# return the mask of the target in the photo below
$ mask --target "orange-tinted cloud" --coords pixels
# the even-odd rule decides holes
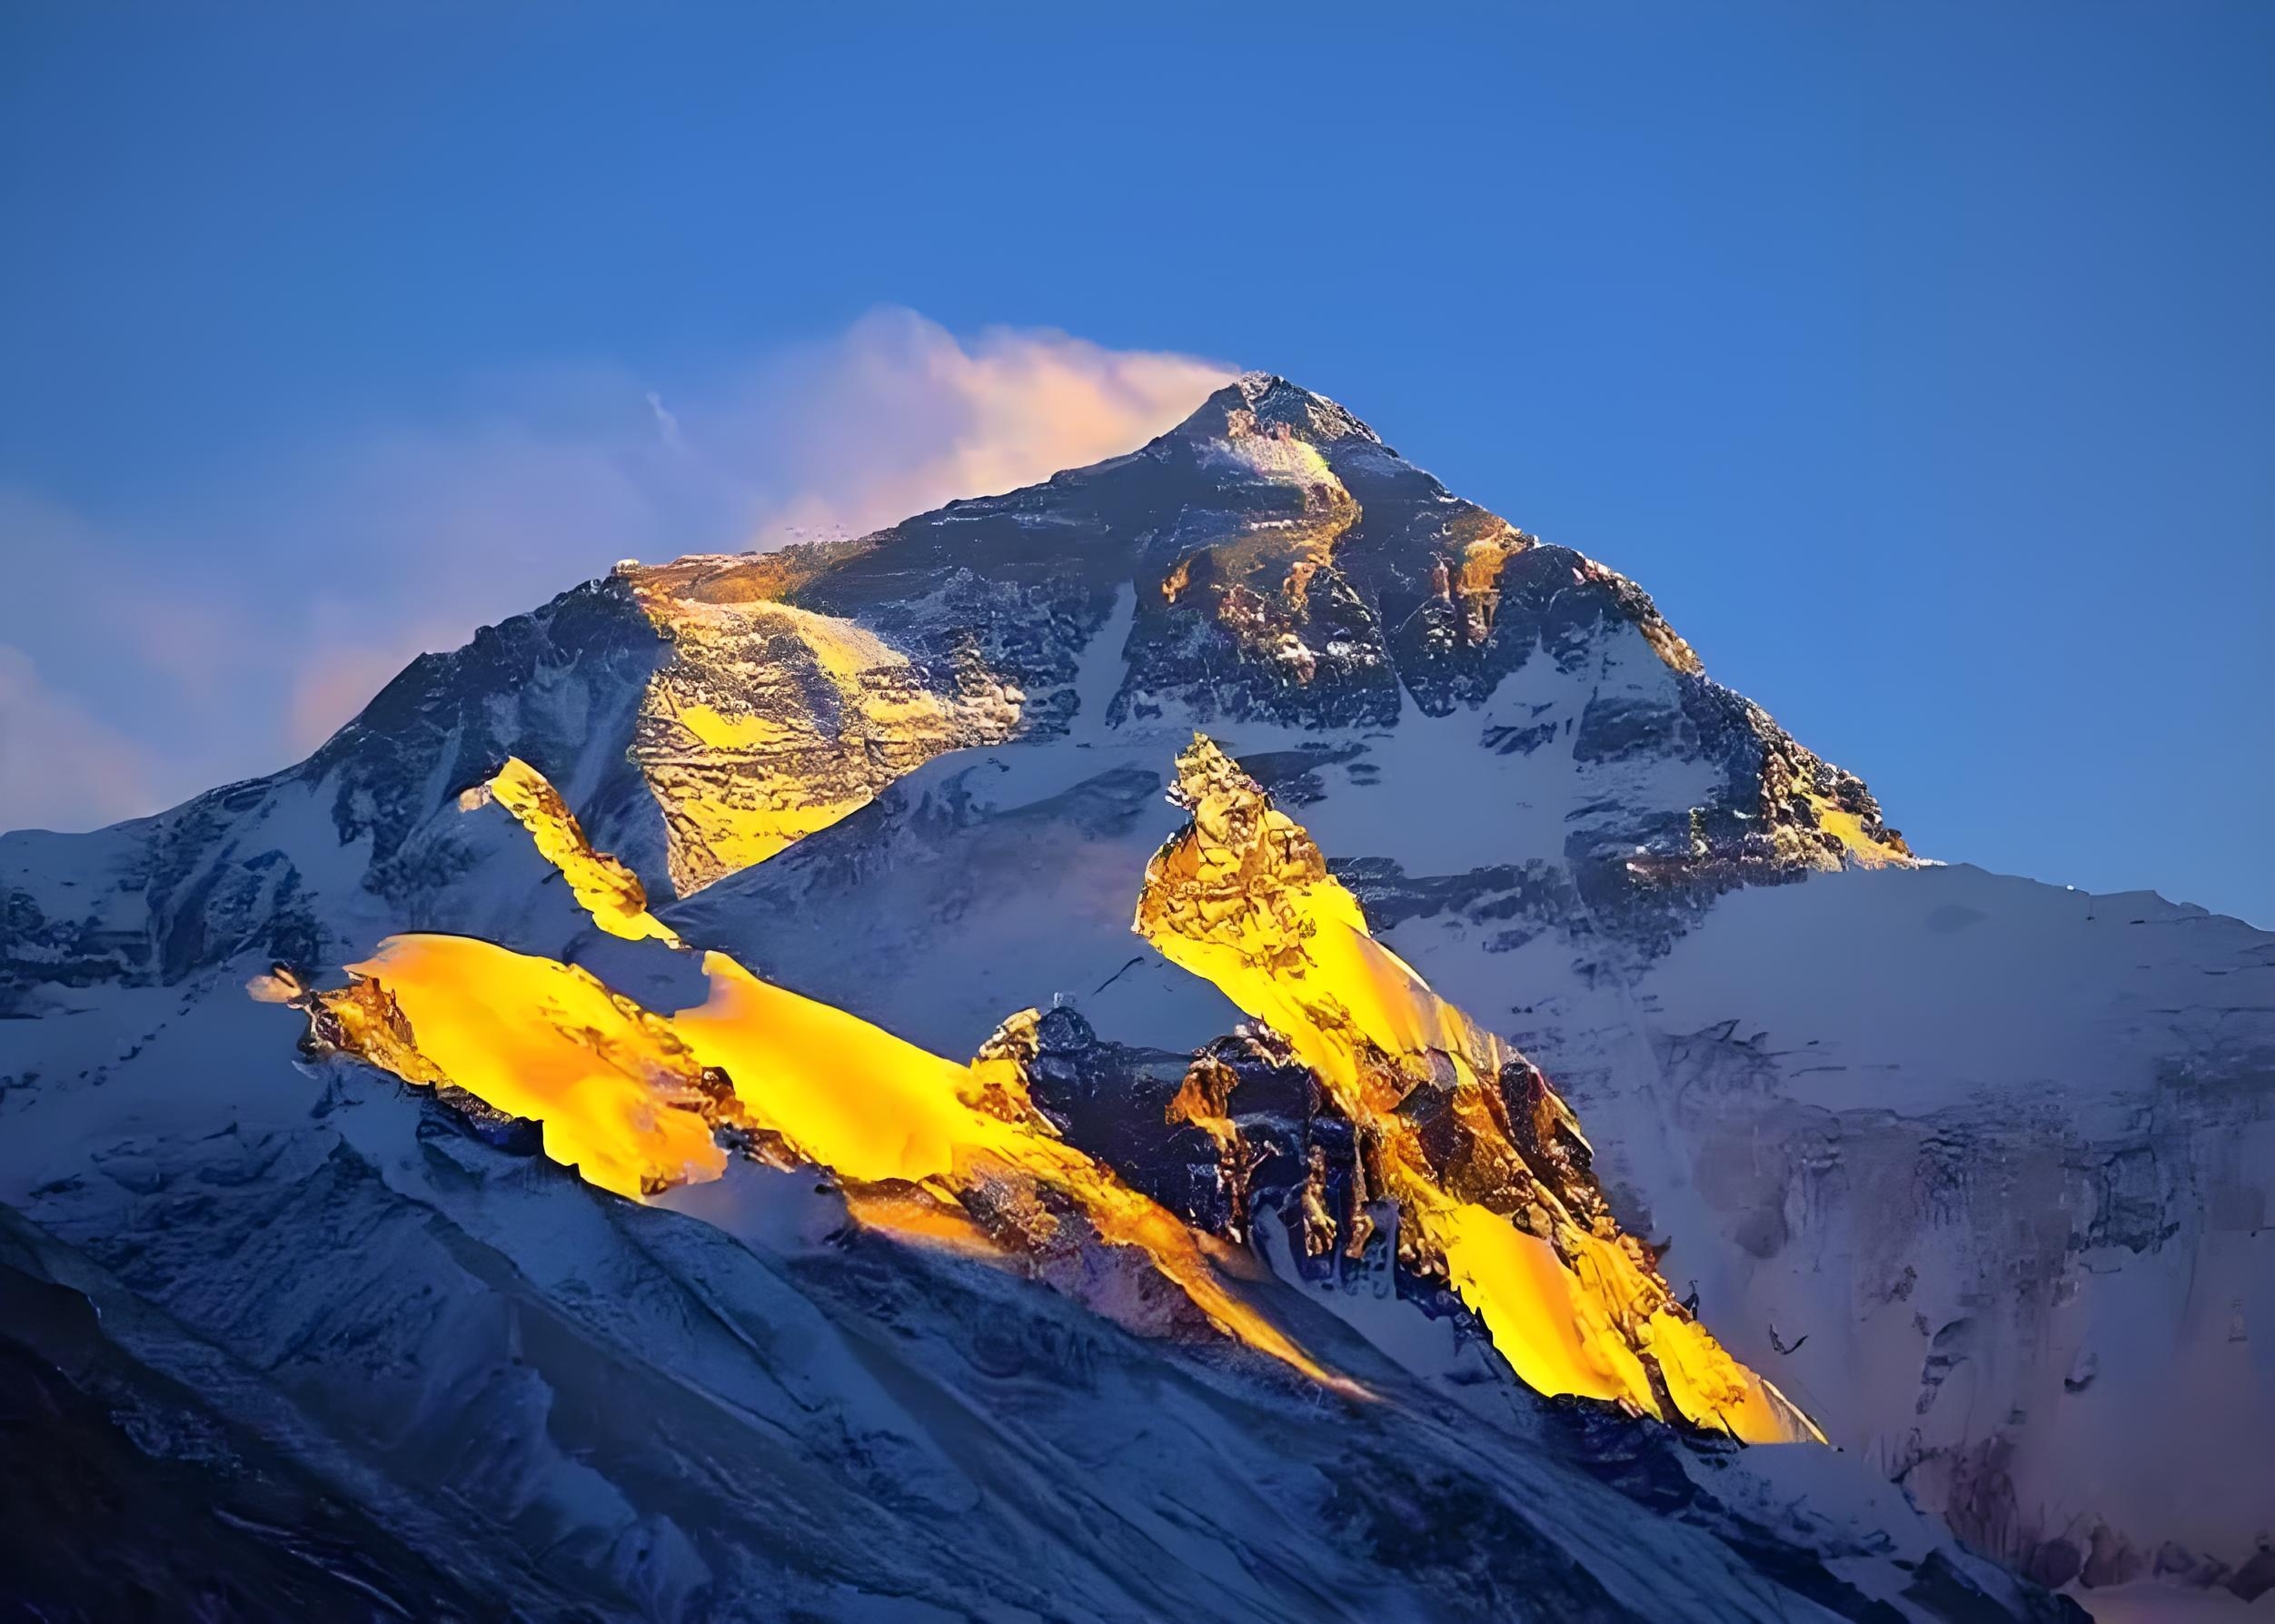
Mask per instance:
[[[865,531],[963,497],[999,493],[1135,449],[1180,421],[1208,394],[1237,375],[1231,365],[1176,353],[1113,351],[1060,332],[992,329],[968,343],[910,311],[873,312],[823,352],[800,394],[800,418],[792,431],[805,482],[760,518],[754,543],[764,547],[785,528]]]

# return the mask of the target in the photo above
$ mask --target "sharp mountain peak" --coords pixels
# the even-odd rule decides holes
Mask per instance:
[[[1294,437],[1319,447],[1355,438],[1382,445],[1381,437],[1366,423],[1339,403],[1276,373],[1252,370],[1213,393],[1172,432],[1179,438],[1237,439],[1259,432]]]

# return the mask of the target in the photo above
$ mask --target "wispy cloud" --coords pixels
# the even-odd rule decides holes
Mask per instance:
[[[1177,422],[1235,374],[1232,367],[1184,355],[1114,351],[1060,333],[995,330],[967,344],[911,312],[875,312],[817,355],[790,359],[778,400],[795,403],[792,412],[760,411],[770,436],[789,451],[797,479],[759,518],[760,541],[783,527],[866,531],[961,496],[998,493],[1133,449]]]
[[[20,649],[0,643],[0,827],[80,828],[106,823],[152,810],[157,777],[149,749],[119,733],[67,696],[50,689],[42,681],[31,658]]]
[[[482,410],[383,425],[299,453],[287,467],[241,468],[133,511],[92,519],[33,491],[0,487],[0,537],[15,589],[1,600],[0,828],[36,822],[77,827],[161,807],[214,782],[277,767],[322,742],[417,651],[456,647],[480,625],[524,610],[622,559],[775,546],[803,530],[868,530],[958,497],[1004,490],[1134,448],[1182,418],[1233,369],[1184,355],[1112,350],[1058,332],[1001,329],[962,340],[911,312],[882,310],[836,337],[704,378],[653,381],[604,366],[565,366],[488,383]]]

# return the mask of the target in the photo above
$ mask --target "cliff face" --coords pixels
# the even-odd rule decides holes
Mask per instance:
[[[1664,1285],[1645,1246],[1622,1231],[1591,1171],[1593,1152],[1571,1111],[1533,1064],[1445,1002],[1368,933],[1363,911],[1304,831],[1205,737],[1180,756],[1173,797],[1192,817],[1148,864],[1136,928],[1173,963],[1209,980],[1284,1040],[1316,1078],[1321,1102],[1350,1125],[1351,1188],[1339,1226],[1306,1176],[1301,1233],[1314,1255],[1339,1241],[1346,1257],[1364,1260],[1376,1226],[1366,1193],[1376,1190],[1396,1207],[1391,1252],[1404,1272],[1448,1283],[1523,1381],[1538,1392],[1597,1397],[1666,1421],[1720,1428],[1748,1441],[1823,1441],[1823,1435],[1782,1393],[1732,1359]],[[1200,1069],[1170,1110],[1216,1136],[1227,1183],[1242,1178],[1251,1154],[1230,1114],[1238,1073]]]
[[[1813,1482],[1806,1528],[1781,1521],[1794,1451],[1715,1453],[1716,1411],[1759,1436],[1818,1426],[1992,1552],[2051,1583],[2151,1576],[2249,1589],[2275,1454],[2266,1169],[2275,1164],[2275,942],[2154,897],[2096,898],[1916,860],[1867,790],[1718,684],[1634,584],[1454,497],[1340,406],[1253,375],[1129,456],[825,546],[625,569],[411,668],[307,763],[92,837],[0,836],[0,1192],[105,1323],[144,1325],[123,1353],[291,1433],[300,1463],[492,1585],[550,1548],[599,1610],[690,1617],[733,1584],[776,1583],[827,1615],[851,1592],[1120,1608],[1194,1460],[1238,1457],[1255,1492],[1209,1480],[1207,1584],[1172,1598],[1199,1616],[1453,1615],[1542,1586],[1574,1615],[1776,1616],[1811,1606],[1957,1617],[1972,1587],[2014,1612],[2041,1605],[1852,1479]],[[479,1104],[478,1065],[441,1063],[451,1001],[496,990],[472,1046],[613,1034],[601,1112],[671,1139],[660,1157],[564,1151],[631,1205],[534,1158],[590,1076],[578,1063],[541,1095]],[[786,1102],[830,1096],[852,1114],[925,1076],[947,1121],[1018,1143],[891,1178]],[[700,1015],[724,981],[844,1040],[728,1056]],[[1294,1445],[1288,1418],[1332,1386],[1228,1327],[1238,1310],[1368,1401]],[[280,961],[318,1023],[333,1058],[294,1064],[287,1023],[241,990]],[[1105,1438],[1126,1438],[1110,1511],[1066,1538],[1039,1508],[1097,1473]],[[502,1508],[465,1546],[403,1510],[440,1492]],[[1184,1445],[1138,1444],[1136,1391],[1192,1395]],[[1109,1233],[1160,1211],[1207,1269]],[[479,965],[383,949],[402,934],[480,938]],[[1571,1339],[1524,1340],[1542,1320],[1494,1302],[1560,1300]],[[981,1482],[1016,1509],[948,1532]],[[1303,1548],[1318,1569],[1260,1570],[1255,1552]],[[398,1097],[343,1051],[439,1093]],[[1445,1529],[1497,1528],[1505,1558]]]

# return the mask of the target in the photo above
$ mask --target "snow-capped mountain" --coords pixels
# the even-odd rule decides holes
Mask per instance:
[[[2056,1617],[2043,1584],[2105,1598],[2151,1579],[2239,1602],[2275,1586],[2275,1277],[2266,1217],[2275,1145],[2275,936],[2149,896],[2099,897],[1915,859],[1867,790],[1718,684],[1633,583],[1455,498],[1336,404],[1254,374],[1132,454],[845,542],[619,570],[407,671],[304,764],[96,835],[0,837],[0,1285],[16,1303],[0,1334],[37,1438],[84,1503],[146,1508],[104,1570],[25,1565],[35,1594],[115,1600],[204,1586],[224,1613],[319,1609],[661,1617]],[[294,1021],[242,989],[276,962],[328,985],[394,932],[452,932],[578,965],[651,1012],[701,999],[690,956],[607,929],[516,821],[477,793],[516,757],[551,781],[591,842],[635,871],[665,933],[959,1063],[1024,1007],[1049,1008],[1021,1063],[1036,1104],[1068,1139],[1204,1233],[1247,1247],[1258,1311],[1375,1398],[1353,1403],[1207,1336],[1151,1335],[1096,1283],[1059,1288],[864,1221],[833,1181],[747,1161],[641,1204],[601,1193],[541,1156],[524,1124],[403,1092],[362,1065],[296,1059]],[[1199,729],[1299,822],[1396,959],[1529,1056],[1578,1115],[1608,1209],[1737,1360],[1773,1381],[1840,1449],[1718,1447],[1591,1401],[1535,1399],[1462,1310],[1377,1246],[1304,1248],[1305,1148],[1336,1133],[1244,1010],[1130,929],[1149,859],[1187,819],[1164,796]],[[1197,1054],[1224,1067],[1226,1115],[1266,1154],[1234,1223],[1217,1155],[1163,1119]],[[1314,1198],[1356,1213],[1345,1161]],[[71,1497],[42,1509],[69,1547]]]

